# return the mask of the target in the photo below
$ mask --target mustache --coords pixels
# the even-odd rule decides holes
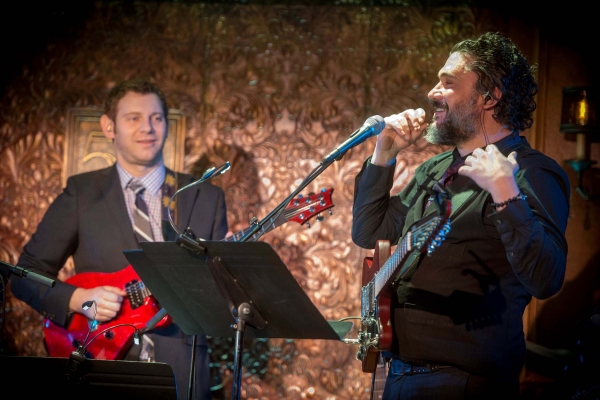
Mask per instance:
[[[433,109],[438,109],[438,108],[446,110],[448,109],[447,103],[437,100],[433,100],[431,101]]]

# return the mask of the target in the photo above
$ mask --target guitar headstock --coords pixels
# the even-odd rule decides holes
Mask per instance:
[[[451,228],[451,221],[448,219],[453,208],[449,199],[443,199],[438,205],[439,214],[434,214],[411,227],[412,243],[412,248],[420,252],[427,251],[427,255],[431,255],[435,248],[440,246],[442,242]]]
[[[334,205],[332,201],[332,196],[333,188],[326,189],[324,188],[318,193],[311,193],[305,198],[302,194],[291,200],[289,204],[284,211],[283,215],[287,221],[294,221],[302,225],[306,223],[309,228],[310,224],[309,220],[315,216],[318,221],[321,221],[325,218],[320,214],[329,208],[329,215],[333,214],[331,209]]]

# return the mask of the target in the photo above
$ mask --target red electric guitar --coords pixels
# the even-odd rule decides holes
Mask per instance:
[[[361,300],[361,327],[359,331],[357,340],[359,347],[356,358],[362,361],[362,372],[374,373],[381,362],[380,351],[390,350],[392,345],[392,329],[390,319],[390,307],[392,292],[392,278],[405,276],[413,267],[413,262],[406,262],[410,256],[426,252],[431,253],[444,239],[450,228],[449,216],[451,212],[451,204],[450,200],[445,199],[440,201],[438,214],[433,214],[414,224],[398,244],[395,251],[391,254],[389,241],[381,240],[377,242],[373,257],[365,257],[363,264]]]
[[[129,294],[123,301],[119,314],[112,320],[101,323],[87,319],[83,314],[75,313],[67,328],[58,325],[46,318],[43,325],[44,339],[50,357],[67,357],[83,343],[87,335],[86,358],[109,360],[122,359],[133,340],[135,330],[129,325],[133,325],[140,330],[162,309],[130,264],[125,269],[112,273],[101,273],[89,272],[76,274],[65,281],[77,287],[88,288],[104,285],[123,287]],[[309,220],[316,215],[318,221],[322,221],[321,212],[333,207],[331,196],[333,187],[315,194],[311,193],[308,197],[299,196],[291,201],[279,218],[262,227],[262,231],[252,236],[256,239],[259,234],[265,233],[289,221],[295,221],[301,225],[306,224],[310,227]],[[224,241],[237,241],[251,228],[247,228],[222,240]],[[172,322],[170,315],[166,315],[155,327],[164,327]],[[127,324],[127,326],[115,327],[120,324]]]

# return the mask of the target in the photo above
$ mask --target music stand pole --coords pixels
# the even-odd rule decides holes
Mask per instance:
[[[195,386],[195,371],[196,351],[197,335],[193,335],[192,340],[192,352],[190,370],[188,381],[188,400],[193,400],[193,394]]]
[[[234,372],[232,388],[232,399],[236,400],[240,399],[242,379],[242,372],[243,364],[242,366],[243,352],[243,343],[245,327],[245,322],[243,318],[238,317],[233,327],[236,331],[235,342],[234,367]],[[240,315],[248,311],[247,307],[248,303],[243,303],[240,307]]]
[[[229,309],[236,322],[231,326],[236,330],[235,341],[234,368],[234,373],[232,389],[232,400],[239,400],[241,393],[243,346],[244,333],[246,328],[247,323],[258,329],[262,329],[268,324],[256,306],[253,306],[253,300],[233,276],[225,265],[220,256],[212,257],[209,255],[207,259],[207,264],[223,297],[226,301]]]

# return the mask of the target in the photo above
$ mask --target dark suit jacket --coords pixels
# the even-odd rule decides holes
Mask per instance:
[[[70,177],[64,190],[50,206],[29,242],[25,246],[17,265],[50,277],[55,278],[69,257],[73,255],[76,272],[117,272],[129,264],[122,250],[138,248],[125,203],[116,166],[112,166],[101,170],[84,173]],[[222,240],[227,233],[226,208],[223,190],[206,182],[180,192],[175,199],[176,204],[177,228],[182,231],[189,226],[197,237],[209,240]],[[63,326],[68,322],[68,304],[75,287],[57,280],[53,289],[26,279],[14,279],[10,282],[12,293],[18,298],[24,301],[41,314]],[[178,190],[194,181],[191,175],[177,173]],[[163,222],[163,231],[167,233],[165,240],[174,240],[176,234],[167,222]],[[176,336],[179,344],[184,343],[181,332],[173,327],[162,336]],[[187,379],[184,371],[179,373],[175,371],[178,378]],[[180,396],[188,391],[178,387]],[[187,357],[179,362],[189,364]]]

